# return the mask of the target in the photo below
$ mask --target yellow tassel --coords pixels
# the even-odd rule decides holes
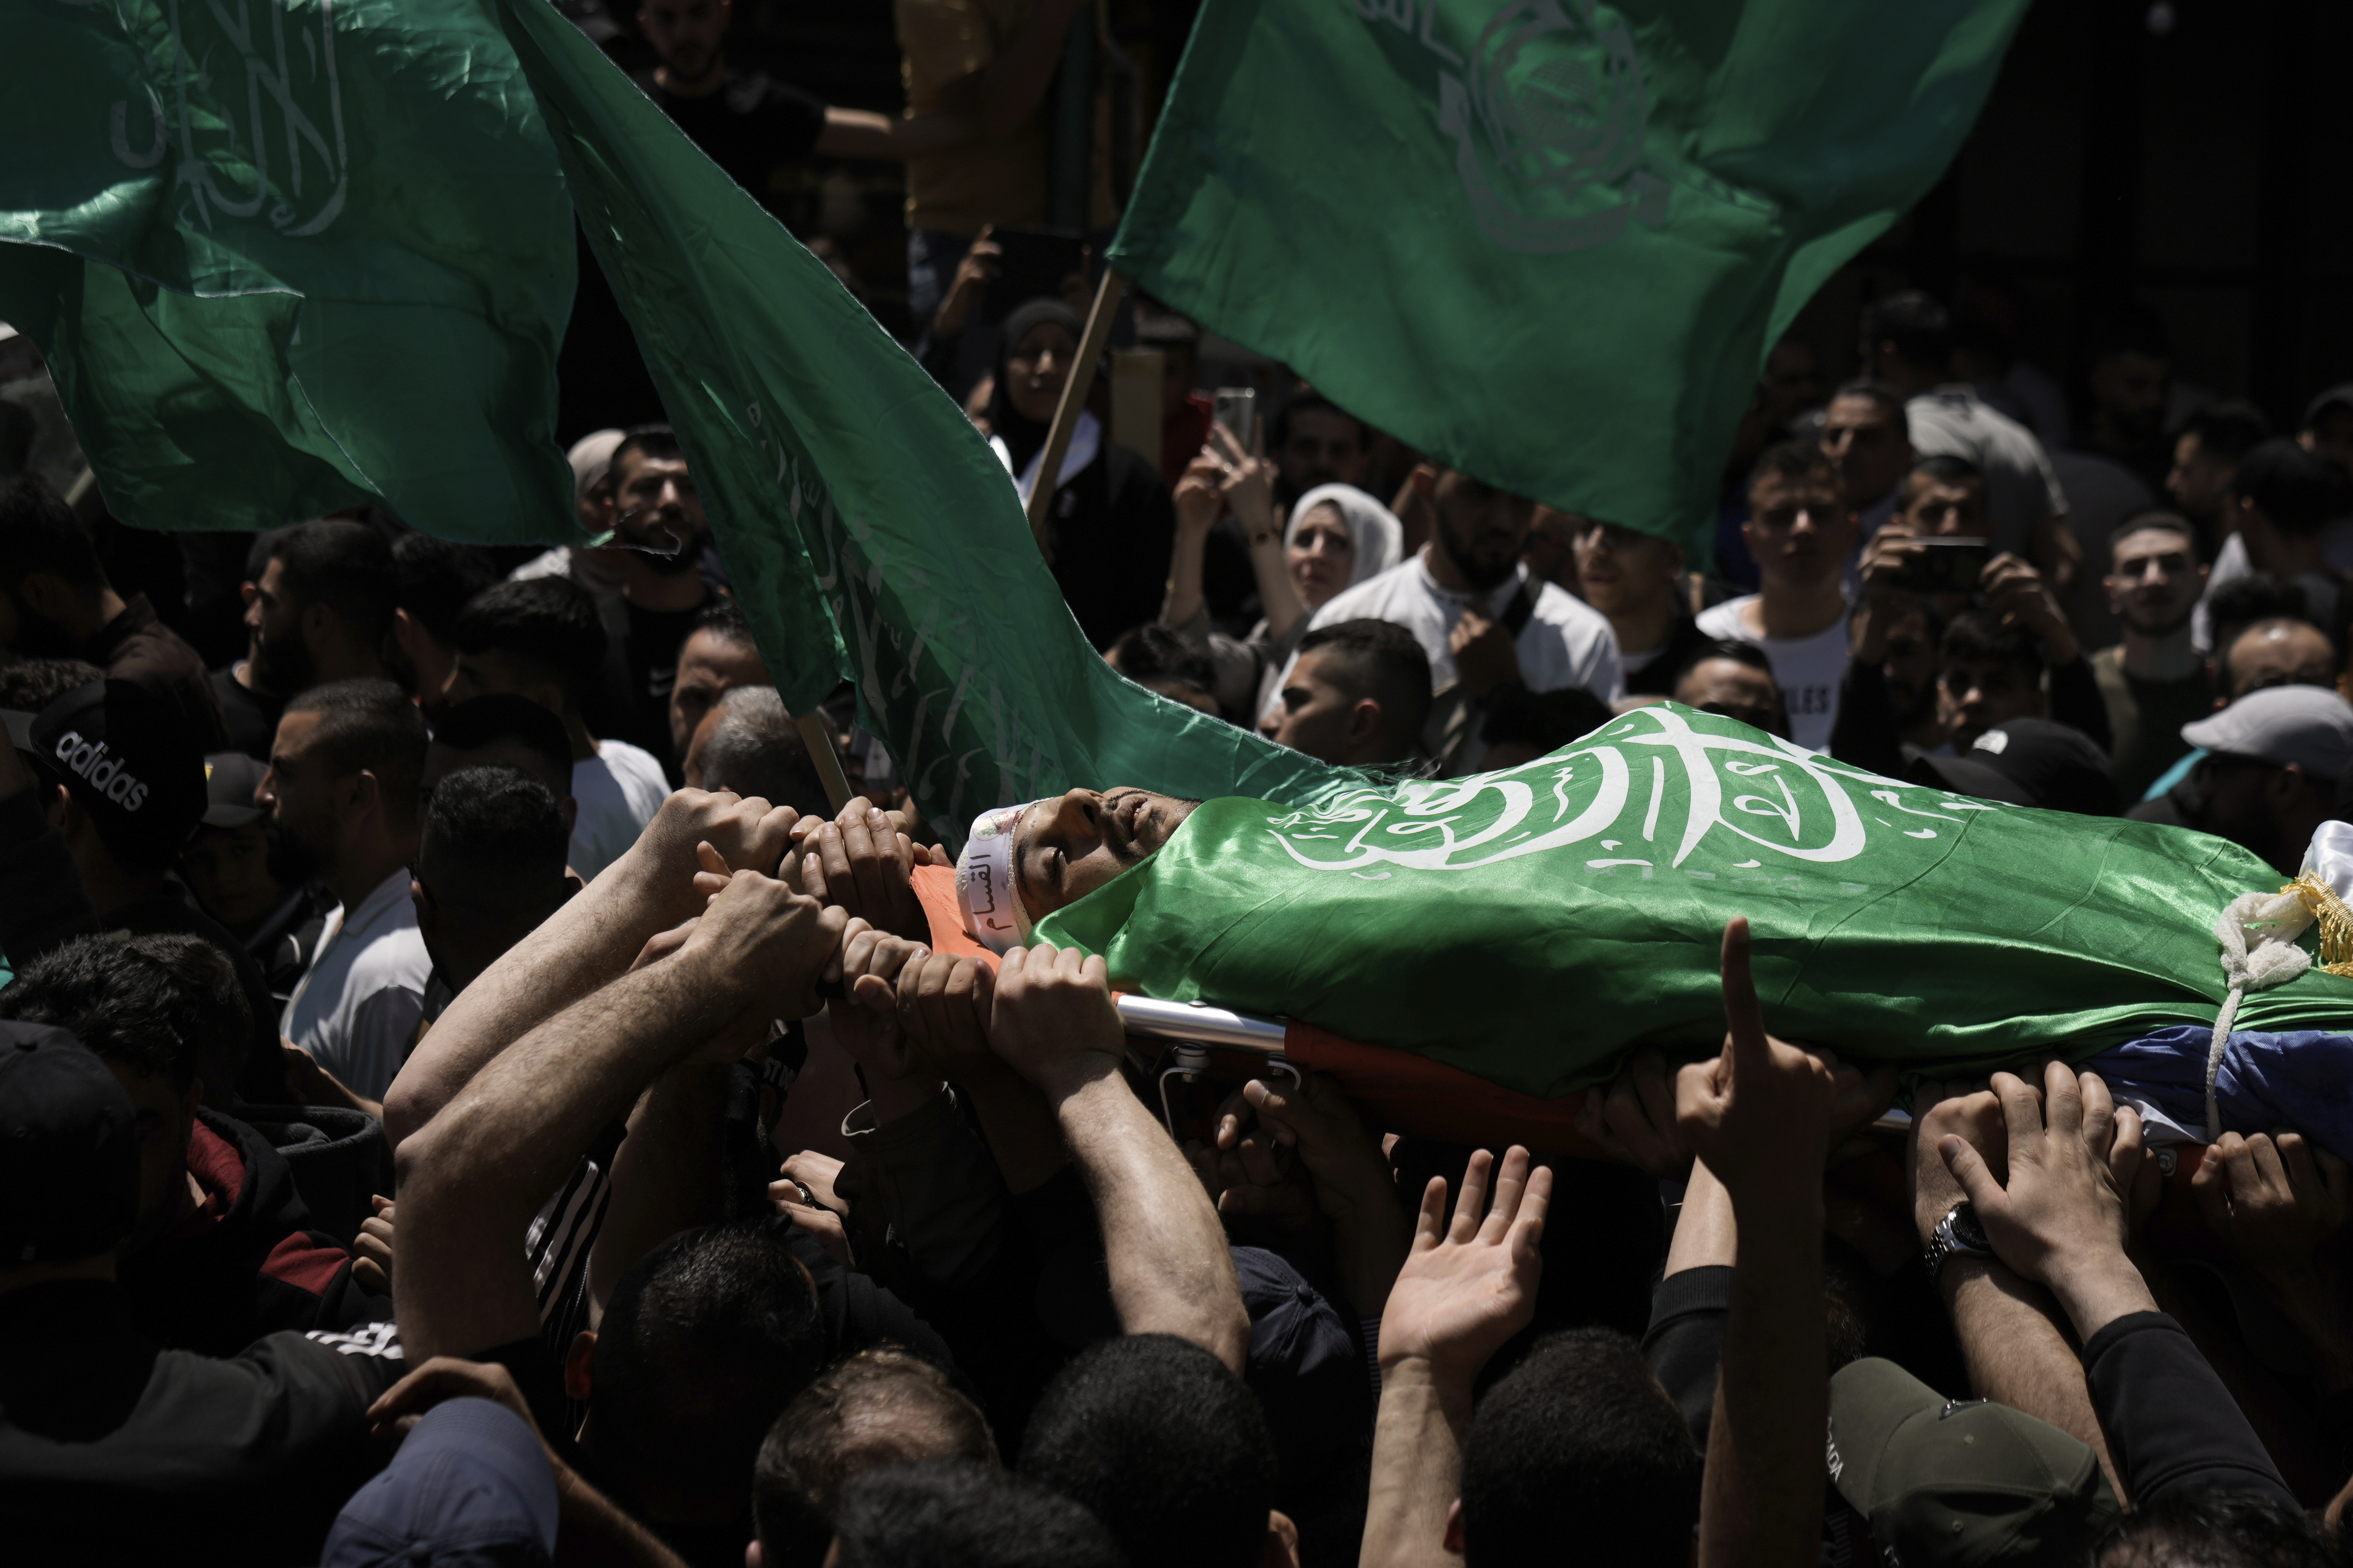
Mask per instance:
[[[2321,968],[2328,973],[2353,978],[2353,911],[2328,884],[2306,870],[2294,882],[2282,888],[2282,892],[2294,892],[2315,918],[2320,935]]]

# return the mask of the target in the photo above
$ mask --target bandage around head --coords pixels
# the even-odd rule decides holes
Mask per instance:
[[[1028,804],[987,810],[976,817],[956,866],[955,890],[967,933],[995,953],[1029,942],[1032,922],[1020,900],[1015,870],[1016,831]]]

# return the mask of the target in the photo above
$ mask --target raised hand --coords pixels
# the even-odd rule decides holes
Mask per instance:
[[[927,858],[903,828],[896,814],[881,810],[860,796],[849,802],[833,822],[807,818],[797,824],[795,854],[800,890],[839,907],[880,930],[913,942],[929,942],[930,926],[912,883],[912,868]]]
[[[1662,1055],[1652,1048],[1636,1053],[1607,1089],[1588,1091],[1577,1112],[1575,1126],[1579,1136],[1609,1152],[1615,1159],[1660,1177],[1677,1177],[1690,1172],[1693,1155],[1677,1125],[1674,1078],[1668,1070]]]
[[[2348,1334],[2347,1308],[2353,1296],[2343,1242],[2353,1203],[2353,1176],[2345,1161],[2291,1130],[2246,1137],[2228,1131],[2210,1148],[2192,1178],[2193,1191],[2211,1231],[2271,1286],[2320,1358],[2323,1386],[2339,1389],[2353,1382],[2353,1334]]]
[[[817,982],[838,955],[849,916],[756,871],[737,870],[701,914],[678,953],[676,962],[694,963],[710,977],[732,1017],[795,1020],[817,1011]]]
[[[2146,1285],[2126,1256],[2130,1194],[2142,1159],[2141,1125],[2137,1111],[2116,1106],[2102,1079],[2054,1061],[2045,1065],[2042,1093],[2011,1073],[1994,1074],[1990,1087],[2002,1104],[2006,1125],[2008,1180],[2000,1180],[1978,1151],[1957,1134],[1942,1137],[1938,1153],[1963,1188],[1996,1254],[2019,1275],[2054,1291],[2083,1339],[2124,1312],[2154,1308]]]
[[[973,957],[933,952],[912,962],[899,971],[895,1000],[899,1021],[912,1056],[930,1074],[967,1087],[1016,1077],[1010,1068],[990,1049],[988,1032],[996,975],[987,964]]]
[[[1818,1205],[1837,1090],[1833,1068],[1815,1054],[1767,1035],[1752,981],[1748,921],[1736,917],[1725,927],[1721,955],[1722,983],[1728,1028],[1720,1056],[1683,1068],[1677,1077],[1677,1124],[1683,1140],[1725,1185],[1736,1212],[1800,1195]]]
[[[363,1289],[381,1296],[391,1296],[392,1247],[396,1216],[395,1201],[378,1194],[371,1196],[372,1215],[363,1222],[353,1243],[353,1279]]]
[[[926,1106],[938,1094],[939,1081],[914,1056],[896,1003],[899,979],[909,967],[931,956],[928,947],[873,929],[862,919],[851,919],[845,929],[839,964],[847,995],[827,1005],[837,1039],[863,1072],[877,1121],[887,1122]]]
[[[1945,1216],[1968,1196],[1940,1152],[1945,1139],[1956,1136],[1974,1149],[1998,1182],[2007,1178],[2007,1126],[2000,1100],[1988,1088],[1956,1082],[1924,1084],[1915,1099],[1915,1112],[1911,1139],[1910,1177],[1914,1226],[1923,1247]]]
[[[1516,1145],[1508,1150],[1498,1172],[1492,1152],[1481,1150],[1471,1156],[1451,1226],[1445,1225],[1447,1183],[1433,1177],[1424,1194],[1409,1256],[1389,1292],[1382,1321],[1377,1358],[1385,1373],[1407,1360],[1425,1362],[1440,1380],[1465,1390],[1495,1350],[1531,1321],[1543,1265],[1538,1247],[1551,1196],[1552,1174],[1547,1167],[1532,1170],[1528,1151]],[[1491,1177],[1494,1187],[1493,1206],[1487,1202]]]
[[[1473,607],[1465,609],[1449,634],[1449,645],[1461,682],[1473,694],[1483,697],[1498,686],[1521,682],[1524,678],[1514,637],[1506,626]]]
[[[375,1436],[383,1439],[404,1435],[429,1410],[446,1400],[466,1397],[482,1398],[502,1405],[522,1418],[534,1435],[545,1439],[511,1373],[502,1364],[470,1361],[449,1356],[430,1357],[380,1394],[366,1413]]]
[[[1040,945],[1011,948],[1004,956],[996,979],[989,1037],[995,1053],[1053,1100],[1098,1078],[1116,1071],[1124,1049],[1124,1035],[1112,1000],[1104,959],[1073,949]]]
[[[1254,434],[1250,450],[1246,453],[1232,433],[1220,425],[1212,424],[1203,454],[1219,465],[1219,488],[1223,500],[1244,528],[1251,544],[1261,546],[1280,542],[1282,531],[1274,514],[1272,484],[1277,473],[1276,465],[1263,458],[1264,426],[1262,421]]]
[[[700,912],[711,889],[697,888],[697,873],[712,868],[698,847],[707,844],[725,868],[775,874],[787,848],[797,815],[791,807],[773,807],[764,799],[687,789],[671,794],[617,867],[647,901],[661,924],[674,924]]]

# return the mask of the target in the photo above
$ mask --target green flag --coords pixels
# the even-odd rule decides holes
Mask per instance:
[[[456,540],[524,541],[575,538],[568,471],[554,445],[555,351],[571,302],[575,250],[554,153],[508,45],[479,0],[0,0],[0,29],[12,65],[0,124],[0,314],[39,344],[111,510],[129,523],[157,529],[258,529],[376,500],[413,525]]]
[[[1080,785],[1139,784],[1193,797],[1242,792],[1296,801],[1353,777],[1130,684],[1107,667],[1080,633],[1032,540],[1008,475],[957,407],[813,257],[685,138],[575,27],[541,0],[501,0],[507,28],[555,139],[580,217],[660,390],[766,661],[788,709],[805,713],[845,678],[857,681],[862,724],[882,740],[935,831],[957,847],[976,811]]]
[[[1697,5],[1670,0],[1207,0],[1111,256],[1124,276],[1237,342],[1287,363],[1352,413],[1486,481],[1571,510],[1684,541],[1712,513],[1718,473],[1767,349],[1824,279],[1915,201],[1938,177],[1975,119],[2027,0],[1756,0]]]
[[[1716,937],[1730,916],[1749,917],[1765,1022],[1775,1033],[1865,1058],[1968,1075],[2041,1050],[2080,1058],[2165,1025],[2212,1026],[2226,991],[2214,926],[2232,898],[2281,888],[2271,867],[2228,841],[2179,829],[2008,806],[1870,774],[1722,718],[1668,704],[1621,716],[1576,744],[1517,769],[1461,780],[1365,789],[1304,811],[1242,798],[1207,803],[1146,862],[1039,923],[1036,940],[1105,953],[1115,984],[1156,997],[1282,1013],[1367,1043],[1410,1049],[1529,1095],[1554,1096],[1606,1079],[1628,1049],[1720,1043],[1724,1026]],[[2237,1028],[2281,1031],[2353,1025],[2353,983],[2317,970],[2243,1000]]]

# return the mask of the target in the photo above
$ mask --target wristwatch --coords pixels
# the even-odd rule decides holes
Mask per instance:
[[[1994,1255],[1971,1204],[1965,1200],[1954,1205],[1938,1223],[1928,1240],[1924,1253],[1932,1287],[1938,1282],[1945,1261],[1955,1256],[1990,1257]]]

